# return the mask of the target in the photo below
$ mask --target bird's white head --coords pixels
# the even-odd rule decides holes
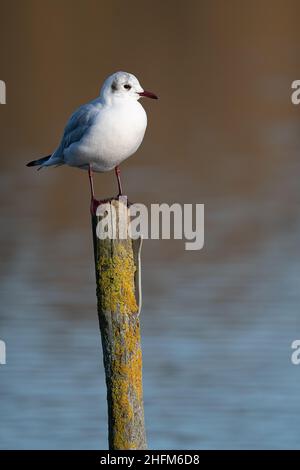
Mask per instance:
[[[119,71],[109,76],[105,81],[101,89],[100,93],[100,97],[106,102],[112,102],[116,100],[125,100],[130,99],[139,100],[142,96],[148,97],[154,99],[159,99],[154,93],[144,90],[141,86],[137,78],[132,74],[123,71]]]

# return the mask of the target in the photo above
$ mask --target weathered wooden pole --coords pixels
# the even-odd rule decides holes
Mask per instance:
[[[102,341],[103,356],[106,378],[108,410],[108,437],[110,450],[147,449],[144,419],[142,382],[142,358],[139,317],[141,300],[140,287],[140,261],[141,239],[133,240],[128,236],[129,214],[126,196],[116,200],[112,200],[99,206],[111,225],[110,234],[106,231],[103,223],[104,218],[97,214],[92,216],[92,223],[96,277],[96,286],[99,322]],[[124,239],[124,229],[126,230]]]

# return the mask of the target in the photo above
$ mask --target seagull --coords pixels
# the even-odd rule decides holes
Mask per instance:
[[[142,143],[147,125],[147,116],[143,107],[139,102],[139,98],[144,97],[159,99],[154,93],[144,90],[135,76],[130,73],[119,71],[109,76],[104,82],[99,97],[79,107],[71,116],[65,128],[60,144],[52,154],[27,163],[28,167],[37,166],[41,169],[45,167],[67,165],[88,171],[91,194],[91,211],[94,215],[99,202],[95,198],[93,180],[93,172],[105,172],[115,169],[118,185],[118,196],[122,195],[122,189],[119,165],[123,161],[135,153]]]

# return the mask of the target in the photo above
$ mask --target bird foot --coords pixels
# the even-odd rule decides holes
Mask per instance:
[[[95,216],[97,211],[98,206],[102,204],[105,204],[112,201],[113,200],[117,198],[111,197],[113,198],[109,198],[100,200],[94,199],[96,198],[91,199],[90,210],[92,216]]]
[[[121,194],[116,195],[118,196],[114,196],[109,198],[98,200],[94,198],[91,199],[90,210],[92,216],[96,216],[98,206],[102,204],[110,203],[111,201],[116,200],[120,200],[120,198],[126,199],[127,201],[127,207],[129,207],[134,204],[127,199],[127,198],[128,197]]]

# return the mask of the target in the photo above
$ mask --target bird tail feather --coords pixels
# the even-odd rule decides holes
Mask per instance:
[[[31,161],[25,165],[29,167],[35,166],[39,166],[38,170],[46,166],[59,166],[64,164],[64,162],[59,158],[57,158],[55,154],[51,154],[53,155],[49,155],[36,160]]]
[[[36,166],[40,166],[45,164],[51,157],[51,155],[49,155],[44,157],[43,157],[39,159],[31,161],[30,162],[25,165],[29,167]]]

